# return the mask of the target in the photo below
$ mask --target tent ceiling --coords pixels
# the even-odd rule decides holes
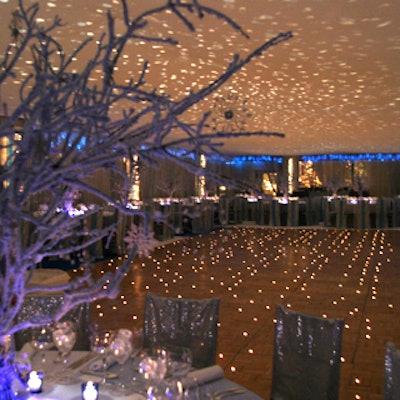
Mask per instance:
[[[152,31],[172,32],[182,40],[178,48],[140,44],[134,44],[118,73],[120,80],[134,78],[145,60],[150,60],[148,83],[176,98],[191,89],[196,90],[222,72],[235,52],[243,56],[280,32],[293,31],[293,38],[271,49],[253,62],[224,85],[215,96],[205,100],[186,118],[195,122],[204,111],[212,110],[208,129],[219,129],[281,132],[286,135],[284,139],[259,137],[231,139],[223,148],[227,153],[286,155],[332,153],[400,152],[400,8],[397,0],[213,0],[202,0],[203,4],[218,7],[237,21],[249,33],[248,40],[213,18],[205,18],[197,24],[198,29],[195,36],[176,20],[172,23],[168,15],[151,20]],[[57,36],[69,51],[90,35],[97,37],[105,30],[105,12],[111,9],[117,17],[121,15],[121,8],[117,0],[51,1],[38,0],[42,8],[38,16],[48,21],[57,13],[66,25],[57,31]],[[9,17],[16,0],[0,0],[0,18],[2,33],[0,38],[1,50],[9,39]],[[129,0],[132,17],[145,8],[163,4],[164,0]],[[17,97],[18,79],[15,84],[5,84],[1,89],[1,101],[12,105]],[[226,118],[226,110],[234,112],[232,119]],[[119,17],[117,27],[123,22]],[[21,73],[25,66],[19,65]],[[79,69],[79,59],[75,67]]]

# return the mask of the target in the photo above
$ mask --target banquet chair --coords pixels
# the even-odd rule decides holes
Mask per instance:
[[[220,299],[216,298],[202,299],[170,298],[157,296],[152,293],[148,293],[146,297],[144,315],[143,340],[145,348],[156,348],[172,346],[186,347],[190,349],[192,354],[192,363],[194,368],[202,368],[214,365],[216,361],[216,356],[218,336],[219,307]]]
[[[40,295],[30,295],[25,298],[22,306],[17,316],[17,323],[21,323],[29,319],[34,319],[36,315],[39,317],[45,315],[55,315],[64,298],[62,294],[50,294],[44,293]],[[84,303],[77,306],[68,312],[62,320],[70,320],[76,323],[77,327],[77,339],[73,349],[76,350],[90,350],[89,335],[90,313],[89,303]],[[15,333],[14,338],[15,346],[16,350],[20,350],[24,344],[30,342],[32,338],[31,329],[27,328]]]
[[[324,226],[329,227],[336,227],[337,223],[337,204],[339,200],[339,199],[335,198],[333,199],[329,199],[325,197],[324,196],[322,205],[323,209],[323,216]]]
[[[281,224],[281,214],[279,201],[276,199],[272,199],[271,203],[270,212],[270,218],[269,225],[272,226],[280,226]]]
[[[400,351],[393,343],[389,342],[386,344],[385,361],[384,367],[383,390],[383,400],[396,400],[400,399]]]
[[[339,390],[342,334],[343,330],[343,319],[329,319],[310,314],[300,313],[286,308],[278,304],[276,312],[276,319],[271,396],[271,400],[338,400]]]
[[[378,212],[377,219],[377,228],[388,228],[389,226],[389,214],[392,212],[393,208],[393,199],[385,197],[379,197],[377,203]]]
[[[297,199],[295,200],[290,199],[288,203],[287,223],[287,226],[299,226],[299,202]]]

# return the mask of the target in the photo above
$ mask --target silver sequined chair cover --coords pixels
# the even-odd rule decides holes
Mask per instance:
[[[63,300],[63,294],[41,294],[43,295],[28,296],[26,297],[17,317],[17,322],[19,323],[35,316],[47,315],[54,315],[59,307]],[[77,340],[73,350],[90,350],[89,337],[89,332],[90,314],[89,303],[83,303],[70,311],[62,320],[70,320],[76,323],[77,327]],[[14,338],[16,350],[19,350],[26,343],[31,341],[31,331],[29,328],[15,333]]]
[[[400,350],[392,343],[390,342],[386,344],[384,371],[383,400],[400,400]]]
[[[215,298],[205,299],[189,299],[160,297],[148,292],[146,299],[144,315],[144,348],[150,348],[168,346],[180,346],[190,348],[192,353],[193,365],[196,368],[201,368],[215,364],[216,360],[218,333],[219,309],[220,299]]]
[[[343,327],[343,319],[328,319],[313,315],[295,312],[278,304],[276,314],[275,342],[274,346],[271,400],[338,400],[339,392],[341,354],[341,347]]]

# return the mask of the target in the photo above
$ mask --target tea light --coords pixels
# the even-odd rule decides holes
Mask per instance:
[[[95,382],[91,381],[87,381],[87,382],[82,383],[82,400],[97,400],[99,395],[99,384]]]
[[[39,371],[31,371],[29,374],[27,384],[28,388],[31,393],[41,393],[42,391],[43,382],[44,376],[43,372]]]

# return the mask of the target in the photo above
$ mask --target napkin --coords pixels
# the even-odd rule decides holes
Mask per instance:
[[[198,385],[202,385],[212,381],[220,379],[224,377],[224,373],[222,368],[218,365],[212,366],[193,371],[189,372],[183,380],[183,386],[188,389],[194,386]]]

